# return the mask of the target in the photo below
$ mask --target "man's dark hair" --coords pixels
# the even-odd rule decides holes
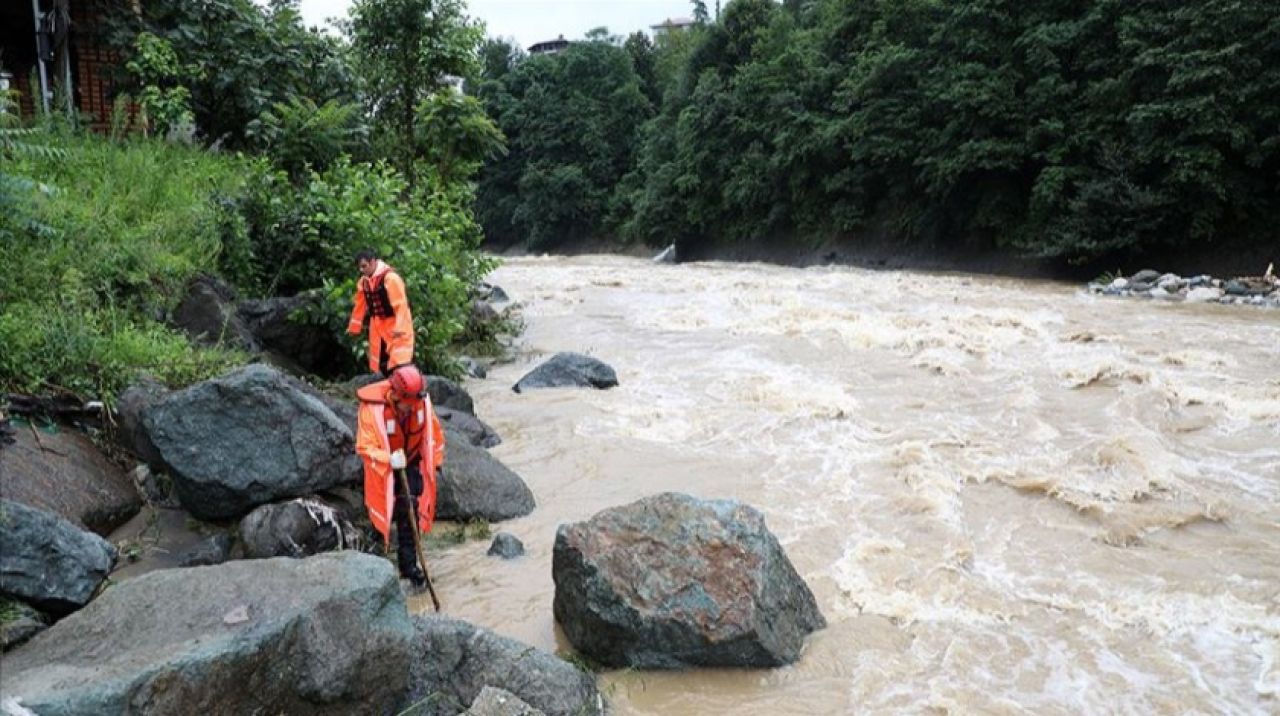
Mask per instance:
[[[355,260],[358,263],[362,261],[371,261],[377,259],[377,254],[371,249],[360,250],[356,255]]]

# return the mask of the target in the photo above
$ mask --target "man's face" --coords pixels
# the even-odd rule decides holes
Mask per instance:
[[[401,415],[406,415],[413,411],[415,400],[412,396],[407,396],[398,394],[393,392],[392,398],[396,411]]]
[[[368,259],[360,259],[358,262],[358,268],[361,274],[367,277],[371,277],[375,269],[375,261]]]

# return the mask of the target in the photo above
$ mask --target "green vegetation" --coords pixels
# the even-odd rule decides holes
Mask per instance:
[[[637,158],[643,121],[653,112],[633,65],[631,54],[602,32],[585,42],[572,44],[564,53],[523,58],[504,41],[490,41],[485,51],[488,76],[476,91],[508,140],[509,154],[491,161],[480,176],[479,215],[489,240],[510,244],[522,236],[530,248],[543,249],[570,240],[613,233],[625,211],[619,202],[627,195],[618,189]]]
[[[6,95],[0,118],[0,342],[0,390],[73,393],[109,401],[144,370],[177,387],[249,360],[247,355],[195,346],[167,325],[167,318],[197,272],[218,273],[248,298],[320,289],[327,300],[321,311],[297,319],[325,325],[355,349],[344,330],[355,286],[354,254],[373,247],[403,274],[414,313],[419,361],[434,372],[456,373],[450,350],[466,331],[471,289],[495,264],[477,251],[482,233],[472,214],[473,178],[486,157],[502,152],[502,137],[475,99],[459,95],[443,79],[448,73],[472,73],[482,32],[456,0],[362,0],[354,7],[346,39],[303,29],[294,0],[274,0],[263,7],[252,0],[160,1],[145,3],[141,17],[124,11],[111,22],[107,38],[124,56],[124,86],[137,101],[142,117],[132,117],[122,96],[109,138],[85,133],[74,118],[46,117],[30,126],[15,125],[14,98]],[[352,53],[386,35],[398,43],[391,53]],[[193,124],[194,146],[165,140],[175,126]],[[411,72],[387,64],[405,48],[414,50]],[[408,129],[401,114],[381,111],[390,106],[410,109]],[[399,149],[403,137],[411,138],[410,152]],[[352,373],[364,364],[352,356]]]
[[[677,239],[685,253],[716,245],[817,240],[879,232],[924,245],[995,249],[1079,262],[1137,252],[1189,250],[1232,242],[1272,245],[1280,206],[1280,29],[1273,2],[1213,0],[1195,4],[994,0],[871,2],[864,0],[732,0],[715,19],[697,2],[701,24],[657,42],[651,62],[641,42],[628,42],[634,71],[655,78],[650,98],[662,98],[636,152],[629,132],[591,133],[610,124],[619,105],[629,103],[627,69],[567,72],[578,57],[607,55],[609,42],[588,41],[561,55],[487,64],[479,95],[512,141],[512,155],[485,168],[479,212],[492,238],[522,238],[542,248],[587,232],[597,237],[665,244]],[[605,143],[627,166],[590,171]],[[645,115],[632,107],[632,122]]]
[[[139,139],[117,144],[100,138],[48,132],[25,135],[61,150],[7,156],[4,171],[39,189],[7,193],[2,203],[10,207],[0,221],[0,287],[0,389],[36,392],[64,390],[109,398],[144,369],[173,384],[183,384],[219,371],[240,358],[228,352],[195,349],[184,338],[149,318],[170,309],[188,279],[218,254],[223,216],[215,197],[237,190],[240,163],[190,148]]]

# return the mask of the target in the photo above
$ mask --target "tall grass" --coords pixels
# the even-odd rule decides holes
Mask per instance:
[[[109,400],[144,369],[175,385],[201,378],[242,358],[225,352],[199,349],[158,322],[180,297],[183,286],[195,272],[213,267],[220,249],[220,230],[226,218],[217,197],[239,191],[241,160],[153,140],[115,141],[53,130],[33,139],[66,150],[60,153],[3,156],[5,174],[23,179],[24,189],[11,189],[0,249],[0,385],[2,389],[38,392],[64,389]]]

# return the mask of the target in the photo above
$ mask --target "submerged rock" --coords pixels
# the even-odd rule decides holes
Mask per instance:
[[[697,666],[769,667],[792,663],[799,657],[806,635],[826,625],[813,596],[756,509],[731,500],[702,500],[678,493],[666,493],[601,512],[585,522],[559,526],[553,556],[554,614],[574,648],[606,666],[669,669]]]
[[[496,556],[505,559],[513,559],[525,554],[525,549],[523,543],[515,536],[509,533],[501,532],[495,536],[487,553],[488,556]]]
[[[239,517],[258,505],[284,498],[305,496],[352,480],[360,471],[352,431],[323,402],[271,367],[252,365],[160,398],[144,413],[144,424],[151,440],[171,470],[177,496],[184,507],[199,519],[215,520]]]
[[[298,560],[237,561],[217,566],[152,572],[115,585],[85,609],[60,622],[5,657],[0,700],[14,699],[41,716],[137,713],[208,714],[394,714],[407,686],[412,628],[395,573],[389,561],[352,551]]]
[[[414,655],[411,667],[410,705],[421,702],[411,713],[417,716],[457,714],[475,701],[486,686],[497,687],[514,695],[527,704],[550,716],[588,716],[604,713],[603,702],[593,677],[554,655],[463,621],[440,615],[421,615],[413,618],[415,632]]]
[[[519,393],[529,389],[563,387],[593,387],[599,389],[607,389],[618,385],[618,379],[613,368],[599,360],[579,353],[563,352],[557,354],[521,378],[513,387],[514,392]]]
[[[0,499],[0,596],[14,597],[52,614],[65,615],[85,605],[114,566],[117,554],[115,547],[98,536],[54,514],[7,499]]]

